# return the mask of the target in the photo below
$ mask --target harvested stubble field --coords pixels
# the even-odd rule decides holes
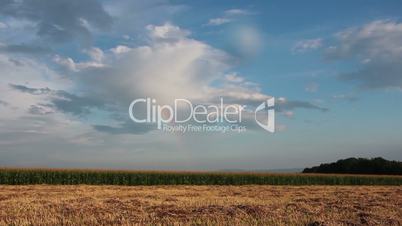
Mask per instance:
[[[226,186],[106,186],[81,185],[0,185],[0,225],[152,225],[195,225],[349,225],[402,225],[402,186],[280,186],[260,185]]]

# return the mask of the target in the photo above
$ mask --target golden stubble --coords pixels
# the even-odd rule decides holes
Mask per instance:
[[[125,186],[53,185],[35,185],[19,186],[1,185],[0,190],[0,225],[309,225],[402,225],[402,186],[272,186],[258,185],[236,186]]]

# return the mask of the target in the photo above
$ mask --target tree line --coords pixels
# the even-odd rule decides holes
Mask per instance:
[[[370,159],[362,158],[350,158],[339,160],[337,162],[321,164],[318,166],[303,169],[303,173],[330,173],[365,174],[388,175],[402,175],[402,162],[396,161],[390,161],[380,157]]]

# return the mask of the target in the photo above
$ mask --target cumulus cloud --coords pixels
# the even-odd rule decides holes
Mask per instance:
[[[354,59],[361,63],[361,67],[356,71],[339,75],[339,78],[344,81],[354,81],[361,87],[367,89],[402,88],[402,68],[400,63],[402,60],[402,24],[395,21],[387,20],[377,20],[359,27],[350,28],[340,32],[335,35],[336,41],[334,45],[326,48],[326,58],[333,60],[349,60]]]
[[[179,28],[178,26],[173,25],[170,23],[165,23],[164,25],[160,26],[151,25],[147,25],[146,28],[149,32],[149,37],[153,39],[155,41],[175,41],[180,40],[185,38],[191,34],[191,32],[187,30]]]
[[[88,68],[99,68],[107,66],[101,62],[101,59],[103,59],[103,55],[100,59],[95,59],[93,58],[97,56],[92,56],[90,57],[96,61],[75,62],[72,58],[68,57],[64,57],[57,55],[56,54],[53,58],[53,61],[64,68],[64,69],[77,72]]]
[[[99,48],[94,47],[84,50],[84,53],[88,54],[93,61],[98,62],[102,62],[102,61],[104,58],[104,54],[102,50]]]
[[[231,57],[225,53],[202,42],[187,37],[190,33],[175,26],[167,23],[160,26],[151,25],[147,26],[148,33],[152,40],[149,45],[140,46],[131,48],[119,46],[112,49],[113,55],[107,55],[106,61],[109,67],[101,68],[88,68],[80,71],[81,76],[76,76],[77,82],[88,86],[94,95],[103,97],[107,100],[113,100],[119,102],[124,103],[124,107],[135,98],[146,96],[151,96],[156,98],[162,102],[170,101],[176,98],[185,97],[191,99],[203,99],[211,87],[209,86],[211,82],[222,77],[225,72],[230,68]]]
[[[117,55],[126,53],[130,51],[132,49],[127,46],[121,45],[119,45],[111,49],[111,52]]]
[[[240,76],[236,73],[231,73],[226,75],[225,74],[225,79],[230,82],[239,83],[244,81],[244,78]]]
[[[83,117],[90,114],[94,110],[108,111],[103,121],[104,125],[95,124],[93,128],[103,132],[109,132],[115,134],[134,133],[147,130],[138,126],[125,124],[107,125],[110,121],[118,121],[123,122],[128,120],[127,109],[128,105],[133,99],[146,96],[152,96],[162,102],[167,102],[175,98],[186,98],[203,100],[210,99],[210,95],[214,90],[210,83],[222,77],[230,63],[230,56],[201,42],[188,38],[189,32],[180,29],[176,26],[167,23],[161,26],[147,26],[151,40],[150,45],[135,47],[118,46],[106,52],[97,48],[93,48],[83,51],[90,56],[90,61],[76,61],[69,57],[54,56],[53,61],[67,70],[63,72],[73,75],[66,77],[73,85],[71,89],[80,92],[78,87],[85,87],[79,96],[65,90],[70,88],[60,89],[52,83],[58,80],[40,71],[40,66],[33,62],[19,58],[20,67],[5,58],[1,63],[7,65],[1,68],[7,82],[4,87],[9,95],[3,95],[7,97],[21,97],[20,106],[23,114],[27,113],[35,115],[48,115],[56,113],[63,113]],[[12,79],[15,73],[23,77]],[[35,82],[35,76],[39,77],[41,82]],[[50,70],[44,66],[42,70]],[[23,73],[28,67],[30,71]],[[104,62],[109,65],[102,67]],[[28,64],[34,64],[31,68]]]
[[[84,100],[68,97],[69,101],[62,104],[56,101],[61,98],[57,98],[51,102],[60,110],[77,114],[85,113],[83,106],[92,100],[97,100],[107,103],[113,103],[116,107],[108,110],[112,112],[115,121],[126,122],[115,125],[101,124],[94,125],[94,129],[115,134],[130,133],[140,133],[148,131],[148,127],[128,126],[127,108],[130,102],[136,98],[151,97],[155,98],[159,104],[171,104],[175,98],[185,98],[198,103],[216,103],[223,97],[227,103],[245,104],[253,107],[271,97],[263,93],[258,85],[231,71],[234,60],[230,55],[207,44],[189,37],[189,32],[169,23],[161,25],[147,25],[147,29],[150,40],[148,45],[130,47],[119,45],[109,51],[102,51],[102,63],[108,66],[102,67],[95,67],[86,62],[76,62],[69,58],[56,57],[56,62],[66,66],[74,76],[71,76],[76,84],[85,87],[80,98],[88,98]],[[297,108],[306,108],[324,110],[316,106],[301,102],[290,102],[285,102],[282,108],[289,110]],[[77,105],[77,109],[64,109],[75,104]],[[88,108],[97,108],[98,106],[94,104]]]
[[[190,32],[170,23],[165,23],[161,25],[147,25],[149,44],[135,47],[119,45],[108,50],[102,50],[95,47],[83,50],[90,57],[89,61],[76,61],[69,57],[54,56],[53,61],[66,69],[67,77],[72,84],[70,88],[64,87],[60,88],[51,83],[25,83],[29,79],[17,81],[9,80],[8,88],[25,95],[24,98],[31,99],[24,107],[26,113],[38,116],[43,116],[63,114],[79,117],[78,121],[95,112],[102,112],[102,119],[90,124],[92,128],[98,131],[117,135],[122,134],[141,134],[156,128],[151,125],[138,125],[131,122],[128,117],[127,110],[130,102],[137,98],[152,97],[158,100],[158,104],[171,104],[175,98],[185,98],[198,103],[217,103],[223,97],[227,103],[243,104],[254,107],[272,96],[262,92],[258,84],[249,81],[236,73],[232,72],[234,61],[233,57],[222,51],[190,37]],[[278,110],[287,115],[296,108],[303,108],[321,110],[326,110],[304,101],[290,101],[284,100],[278,104]],[[8,60],[7,64],[12,65]]]

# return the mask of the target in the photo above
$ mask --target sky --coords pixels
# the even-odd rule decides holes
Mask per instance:
[[[302,168],[350,157],[380,157],[402,161],[402,2],[398,0],[280,1],[243,1],[91,0],[0,0],[0,167],[51,167],[162,170],[209,170],[238,169],[249,170]],[[128,107],[133,100],[147,97],[155,98],[158,104],[171,104],[174,99],[184,98],[200,104],[216,104],[222,98],[226,104],[246,105],[249,110],[270,98],[275,97],[275,133],[269,133],[255,124],[252,111],[245,112],[247,131],[172,133],[160,130],[152,123],[135,123],[129,118]]]

